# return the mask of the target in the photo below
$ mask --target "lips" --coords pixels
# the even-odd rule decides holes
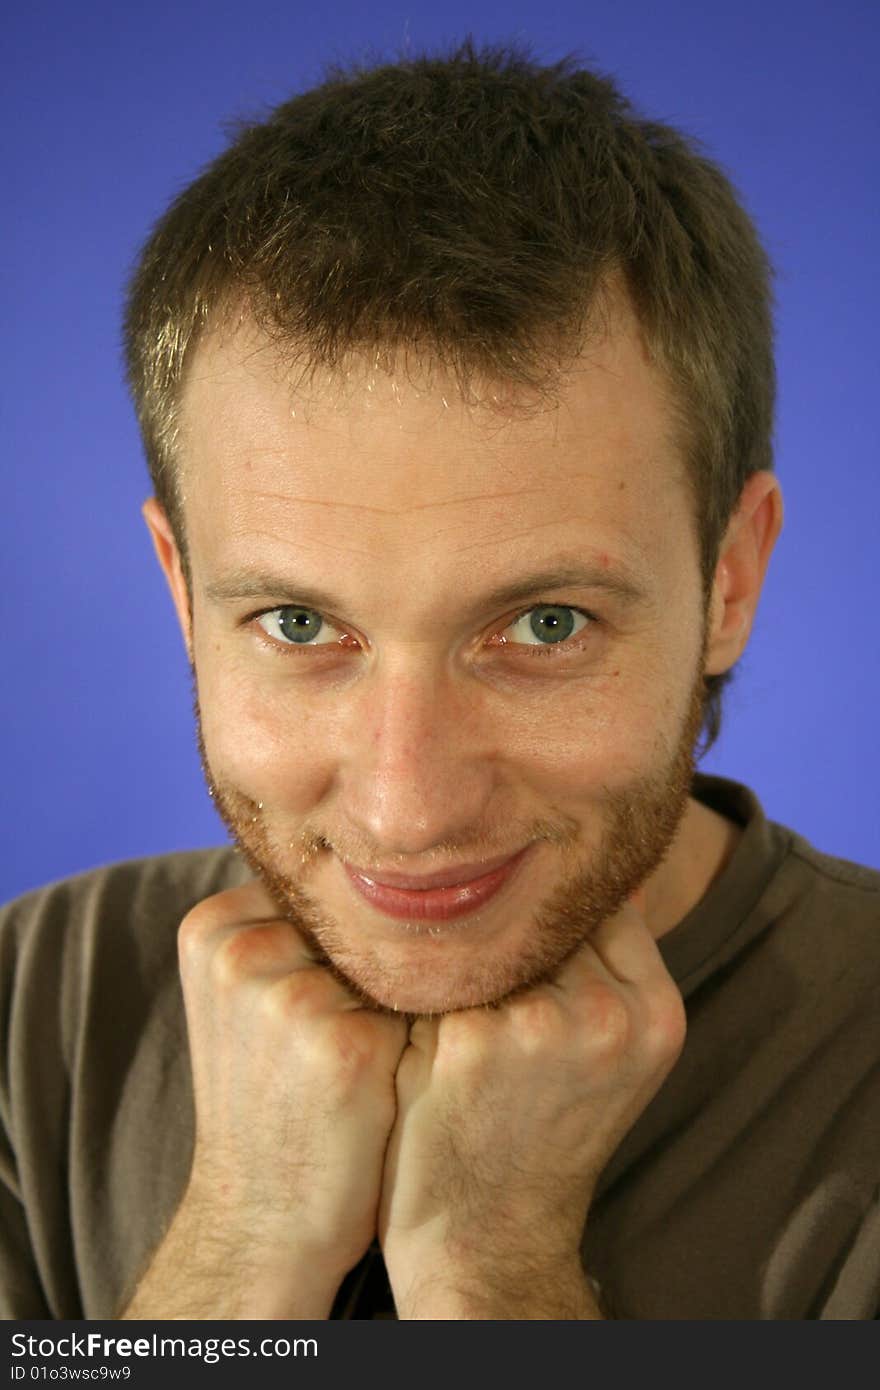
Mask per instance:
[[[445,920],[472,912],[495,896],[516,871],[531,846],[527,846],[514,855],[477,864],[461,865],[434,874],[415,876],[383,872],[381,881],[372,873],[344,863],[345,872],[356,891],[378,910],[393,918],[416,920]]]

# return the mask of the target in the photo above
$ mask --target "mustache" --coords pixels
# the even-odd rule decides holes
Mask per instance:
[[[579,842],[581,828],[571,817],[560,815],[559,819],[544,818],[534,821],[513,836],[509,830],[504,843],[499,843],[495,837],[456,837],[439,842],[417,856],[423,869],[442,868],[457,862],[487,860],[517,852],[529,843],[541,840],[551,843],[562,849],[572,848]],[[404,872],[415,856],[410,852],[377,852],[375,846],[363,842],[357,843],[305,827],[285,847],[304,869],[323,852],[335,853],[341,861],[355,864],[365,870],[399,869]],[[249,803],[246,808],[251,823],[259,823],[262,818],[262,803]],[[228,804],[229,790],[214,787],[214,801]]]

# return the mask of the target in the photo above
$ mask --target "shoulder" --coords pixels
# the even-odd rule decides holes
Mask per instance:
[[[772,940],[777,949],[798,952],[800,969],[810,975],[821,988],[840,998],[843,988],[851,996],[869,1004],[869,993],[880,981],[880,873],[870,867],[823,853],[795,832],[788,831],[788,847],[777,874],[769,887],[762,907],[774,925]]]
[[[789,858],[798,869],[811,880],[815,889],[850,899],[854,907],[876,912],[880,904],[880,870],[845,859],[831,856],[822,852],[797,833],[788,831],[790,837]],[[873,918],[880,925],[880,918]]]
[[[176,932],[185,913],[204,898],[247,880],[251,875],[233,847],[220,847],[118,862],[95,868],[26,893],[0,908],[0,991],[7,1001],[3,1013],[13,1024],[24,1015],[61,1014],[70,1019],[88,999],[102,993],[105,999],[152,991],[176,968]]]
[[[810,945],[818,948],[824,936],[832,947],[863,951],[880,962],[880,870],[823,852],[794,829],[767,818],[755,793],[744,785],[724,778],[702,775],[696,778],[698,798],[739,827],[740,836],[733,857],[693,917],[704,933],[707,906],[728,922],[736,948],[771,931],[777,945],[781,935],[794,938],[803,933]]]
[[[175,919],[204,897],[244,881],[251,876],[233,847],[178,852],[124,861],[100,866],[27,892],[0,907],[0,932],[5,943],[14,940],[20,944],[36,933],[98,929],[104,923],[125,922],[130,927],[147,918],[153,924]]]

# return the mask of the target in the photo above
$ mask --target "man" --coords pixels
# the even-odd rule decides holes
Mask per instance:
[[[173,205],[148,241],[132,281],[125,326],[129,373],[156,492],[143,509],[193,666],[199,739],[209,789],[238,847],[117,865],[29,896],[6,909],[2,942],[8,1005],[3,1212],[6,1316],[159,1318],[858,1318],[875,1316],[880,1250],[875,1123],[880,874],[825,857],[765,816],[746,787],[695,773],[695,746],[718,736],[721,692],[747,642],[783,511],[770,453],[773,381],[767,260],[725,177],[671,129],[639,120],[609,82],[566,63],[542,69],[519,51],[476,52],[469,43],[448,57],[334,76],[246,131]]]

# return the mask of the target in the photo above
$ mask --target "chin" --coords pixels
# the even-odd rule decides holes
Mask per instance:
[[[369,1007],[413,1016],[440,1015],[472,1008],[496,1005],[509,997],[550,977],[560,961],[536,960],[527,953],[523,956],[510,947],[472,951],[449,950],[449,944],[421,934],[410,945],[389,952],[385,950],[370,957],[345,951],[326,953],[326,964],[341,982]]]
[[[347,976],[348,987],[359,995],[366,1005],[382,1012],[419,1017],[439,1016],[472,1008],[495,1006],[525,986],[499,987],[490,985],[482,986],[473,982],[458,982],[447,987],[418,981],[404,982],[398,987],[380,983],[363,986]]]

